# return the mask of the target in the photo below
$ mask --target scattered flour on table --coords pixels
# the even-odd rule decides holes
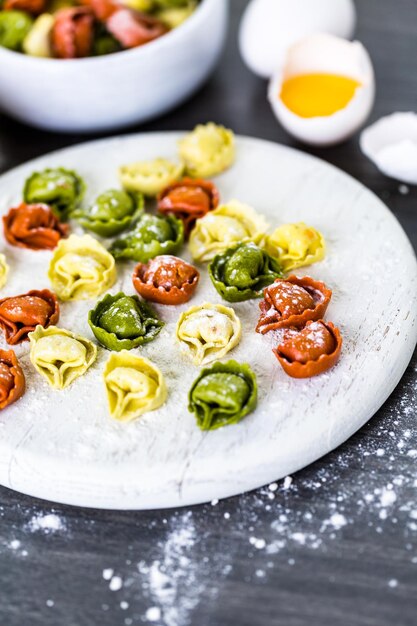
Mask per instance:
[[[162,626],[194,626],[197,608],[216,601],[227,581],[233,582],[235,555],[245,555],[246,581],[254,585],[266,585],[272,571],[284,562],[295,569],[298,564],[298,555],[310,550],[328,552],[365,524],[379,541],[392,541],[409,556],[409,564],[417,571],[417,471],[412,461],[417,457],[417,431],[414,422],[417,411],[417,383],[410,378],[402,385],[402,396],[389,404],[383,421],[373,420],[352,445],[336,451],[310,468],[235,499],[213,502],[193,509],[137,514],[138,527],[145,531],[156,530],[145,554],[138,551],[133,540],[123,561],[103,563],[105,569],[98,570],[98,576],[107,587],[108,602],[99,606],[105,612],[116,606],[122,616],[119,623],[124,626],[143,624]],[[44,512],[15,504],[22,521],[20,526],[13,522],[13,533],[4,544],[0,541],[0,553],[6,549],[13,558],[28,556],[26,541],[31,533],[43,534],[45,541],[53,542],[60,533],[67,541],[71,541],[70,524],[65,515],[47,507]],[[397,593],[402,584],[401,573],[397,570],[381,576],[380,583],[390,593]],[[0,506],[0,518],[6,514],[5,507]],[[53,610],[57,597],[47,605]],[[226,524],[229,533],[221,533]]]
[[[164,626],[177,626],[188,623],[189,614],[197,605],[206,584],[201,569],[202,564],[192,558],[191,554],[197,539],[191,510],[181,515],[174,523],[161,547],[160,557],[148,565],[144,561],[138,564],[139,572],[145,576],[148,582],[149,594],[154,604],[147,609],[145,617],[150,623],[162,619]]]
[[[37,513],[30,520],[27,525],[28,529],[32,532],[36,532],[40,531],[46,533],[53,533],[64,530],[66,529],[66,525],[65,520],[61,517],[54,513],[45,514]]]

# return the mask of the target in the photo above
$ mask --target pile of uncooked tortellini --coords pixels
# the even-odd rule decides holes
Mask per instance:
[[[9,346],[30,341],[30,362],[54,389],[65,389],[93,365],[98,349],[95,342],[58,326],[60,305],[68,301],[98,299],[89,311],[88,322],[98,344],[110,352],[104,370],[104,382],[111,417],[121,421],[129,421],[162,405],[167,400],[167,387],[162,373],[156,364],[140,355],[140,346],[157,338],[164,324],[150,302],[173,306],[187,302],[197,289],[201,270],[176,255],[187,241],[193,259],[197,264],[209,263],[208,270],[213,285],[225,302],[232,303],[262,297],[264,288],[281,283],[288,289],[304,289],[283,279],[283,272],[323,259],[325,251],[324,239],[319,232],[303,223],[282,225],[267,235],[267,222],[254,209],[235,200],[221,205],[216,185],[208,179],[231,166],[236,155],[233,131],[211,123],[197,127],[179,141],[177,164],[163,158],[121,166],[119,172],[122,189],[112,189],[100,194],[91,206],[82,203],[85,184],[76,172],[61,167],[33,173],[25,182],[22,203],[3,216],[4,236],[9,245],[32,250],[54,250],[48,271],[51,288],[0,299],[0,327]],[[189,391],[189,407],[201,429],[207,430],[238,422],[257,405],[257,384],[255,375],[248,364],[234,361],[220,362],[241,340],[241,322],[231,306],[206,302],[189,308],[180,314],[176,328],[176,337],[182,349],[195,365],[203,367]],[[4,408],[24,393],[24,374],[13,350],[0,350],[0,408]],[[136,261],[131,281],[138,295],[105,293],[115,284],[118,263],[125,259]],[[69,234],[69,218],[103,239],[112,238],[109,247],[89,234]],[[325,311],[319,286],[304,286],[312,292],[309,310]],[[1,287],[6,283],[8,267],[5,255],[0,256]],[[144,211],[149,198],[156,198],[157,212]],[[285,308],[280,310],[276,300],[274,314],[287,315]]]

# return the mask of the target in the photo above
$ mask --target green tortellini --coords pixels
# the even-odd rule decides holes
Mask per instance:
[[[268,226],[263,216],[258,214],[253,208],[233,199],[228,204],[222,205],[211,211],[202,218],[197,220],[196,224],[190,235],[189,244],[190,251],[194,260],[204,262],[212,260],[216,255],[220,254],[235,244],[243,242],[253,241],[258,244],[263,238]]]
[[[48,276],[55,292],[61,300],[84,300],[99,296],[113,285],[116,279],[115,261],[112,255],[95,239],[89,235],[80,236],[72,235],[67,239],[61,239],[55,250],[49,266]]]
[[[187,173],[191,176],[201,178],[207,178],[220,173],[232,165],[235,157],[235,145],[233,132],[224,127],[211,122],[204,125],[197,125],[194,130],[183,137],[178,143],[179,149],[179,156],[184,161]]]
[[[124,350],[118,353],[111,354],[105,366],[104,373],[104,380],[111,417],[119,421],[128,422],[147,412],[157,409],[164,403],[167,397],[167,389],[164,378],[160,370],[149,360]]]
[[[166,187],[177,181],[182,175],[184,168],[183,163],[175,163],[163,158],[157,158],[151,161],[145,161],[137,162],[119,167],[119,176],[122,186],[128,191],[133,191],[140,192],[147,196],[155,196],[159,193]]]
[[[124,349],[129,350],[137,347],[154,339],[164,326],[164,322],[158,319],[154,311],[150,305],[136,296],[128,296],[121,292],[115,295],[107,294],[89,313],[88,322],[97,340],[105,347],[110,350],[120,351]]]
[[[108,54],[112,54],[121,50],[122,48],[119,42],[108,31],[105,26],[104,22],[97,22],[95,26],[95,35],[93,40],[92,49],[92,56],[100,56]]]
[[[30,359],[35,368],[47,381],[55,389],[63,389],[69,386],[75,379],[84,374],[96,359],[97,349],[94,343],[85,338],[75,334],[68,330],[52,326],[45,328],[39,325],[29,334],[30,344]]]
[[[83,180],[76,172],[62,168],[55,168],[33,173],[26,181],[23,192],[24,199],[28,204],[39,203],[44,203],[49,205],[60,220],[64,220],[68,218],[70,213],[78,206],[85,192],[85,184]]]
[[[170,215],[166,216],[158,216],[147,214],[143,214],[133,230],[117,239],[109,249],[115,258],[126,258],[145,263],[156,256],[170,254],[175,254],[181,246],[184,240],[184,229],[183,222],[175,217]]]
[[[239,302],[254,298],[261,297],[263,288],[282,276],[281,269],[279,262],[271,257],[253,242],[240,244],[229,249],[224,253],[216,256],[209,265],[209,274],[214,286],[222,298],[230,302]]]
[[[210,367],[202,370],[193,384],[189,393],[189,411],[195,414],[197,424],[201,430],[213,430],[224,426],[238,423],[249,413],[255,409],[257,402],[257,386],[256,377],[248,364],[241,364],[232,360],[225,363],[217,362]]]
[[[140,217],[143,212],[144,206],[144,199],[142,194],[138,193],[129,193],[119,190],[111,189],[99,195],[92,206],[85,208],[78,208],[73,211],[71,216],[79,222],[81,226],[103,237],[110,237],[118,234],[130,226]]]
[[[180,315],[176,329],[176,336],[184,350],[192,360],[195,365],[204,365],[221,358],[237,345],[241,338],[241,323],[233,309],[220,304],[203,303],[204,304],[191,307]]]
[[[9,271],[9,266],[8,266],[6,258],[4,254],[0,253],[0,289],[4,287],[7,281],[7,279]]]
[[[21,51],[23,43],[31,28],[34,20],[25,12],[16,10],[2,10],[0,13],[0,46],[16,51]]]

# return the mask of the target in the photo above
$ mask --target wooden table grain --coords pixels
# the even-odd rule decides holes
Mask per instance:
[[[52,505],[0,488],[0,625],[9,626],[128,626],[135,624],[170,626],[415,626],[417,620],[417,360],[415,356],[399,386],[371,422],[339,449],[293,477],[251,493],[217,503],[185,509],[150,512],[107,512]],[[276,123],[265,99],[266,83],[250,74],[240,61],[236,44],[237,24],[246,1],[231,0],[232,18],[227,45],[221,64],[208,84],[185,105],[140,130],[186,129],[201,121],[211,120],[229,125],[237,132],[297,146]],[[373,119],[396,110],[417,110],[417,6],[414,0],[368,0],[358,3],[359,20],[357,37],[366,45],[374,61],[377,80],[377,98]],[[333,163],[364,183],[387,203],[417,248],[417,188],[408,188],[382,176],[359,152],[357,137],[331,150],[307,150]],[[0,116],[0,171],[4,170],[45,152],[81,141],[85,137],[46,134]]]

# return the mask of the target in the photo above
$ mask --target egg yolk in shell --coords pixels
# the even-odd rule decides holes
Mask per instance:
[[[322,116],[329,116],[346,107],[354,95],[356,90],[361,84],[356,80],[348,77],[330,74],[318,73],[312,73],[290,77],[284,81],[281,90],[280,97],[282,101],[288,109],[300,117],[307,118]]]

